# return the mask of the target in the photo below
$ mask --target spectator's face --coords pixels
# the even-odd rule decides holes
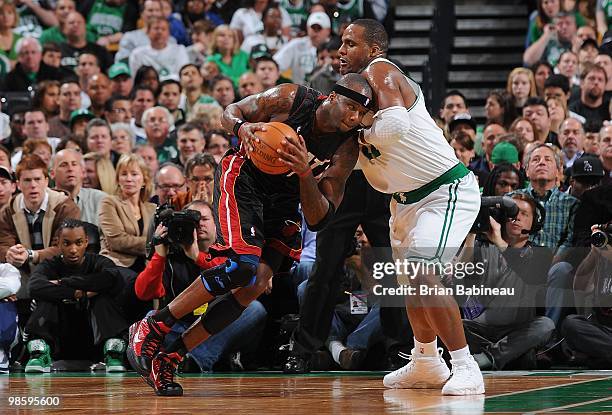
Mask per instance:
[[[24,127],[25,121],[25,113],[20,112],[15,114],[11,117],[10,124],[11,132],[15,137],[20,138],[24,138],[25,131]]]
[[[527,171],[527,175],[530,181],[556,181],[558,170],[555,159],[555,156],[552,149],[547,147],[539,147],[532,152]]]
[[[195,66],[188,66],[183,69],[180,73],[180,82],[183,89],[190,90],[200,90],[203,84],[203,80],[202,76],[198,70]],[[213,64],[215,67],[217,66]]]
[[[18,60],[21,65],[26,72],[33,72],[37,73],[39,69],[42,57],[42,53],[39,46],[38,42],[34,39],[25,39],[23,43],[18,55]]]
[[[586,76],[583,80],[581,84],[581,89],[589,99],[593,101],[597,100],[602,97],[605,91],[606,80],[604,73],[600,70],[591,70]]]
[[[113,94],[127,97],[131,90],[133,85],[133,81],[131,77],[126,74],[122,74],[117,76],[111,80],[111,89]]]
[[[78,136],[79,137],[83,137],[84,139],[86,132],[86,128],[89,121],[89,118],[85,117],[78,117],[73,123],[71,129],[72,133]]]
[[[42,101],[42,107],[47,113],[54,114],[58,111],[59,99],[59,87],[55,86],[49,86],[46,91]]]
[[[102,106],[110,99],[111,95],[110,82],[108,78],[103,74],[98,74],[100,75],[95,75],[89,79],[87,91],[90,98],[92,102],[96,104],[96,106]]]
[[[61,85],[60,92],[59,103],[61,111],[68,114],[80,108],[81,106],[81,89],[78,84],[74,83],[66,83]]]
[[[528,106],[523,109],[523,116],[527,119],[532,122],[536,129],[537,133],[544,133],[550,130],[550,121],[549,116],[547,112],[547,108],[541,105],[531,105],[533,106]]]
[[[148,21],[152,17],[162,17],[162,11],[160,2],[157,0],[147,0],[144,4],[142,15],[143,21]]]
[[[235,100],[235,96],[232,82],[228,80],[221,80],[216,83],[212,95],[213,97],[224,109]]]
[[[185,185],[185,180],[183,175],[177,168],[170,166],[166,166],[161,169],[157,178],[156,193],[159,197],[161,205],[169,201],[176,196],[178,192],[184,191]]]
[[[215,42],[217,47],[221,53],[231,53],[234,47],[234,37],[231,29],[220,29],[217,33],[215,38]]]
[[[170,83],[163,86],[158,100],[160,105],[165,107],[171,111],[175,111],[178,107],[180,100],[180,90],[178,85],[174,83]]]
[[[127,154],[131,153],[132,149],[132,140],[130,135],[126,130],[120,129],[112,133],[112,141],[111,146],[112,150],[120,154]]]
[[[588,46],[580,49],[578,58],[581,65],[583,65],[588,62],[590,63],[594,63],[596,58],[598,55],[598,49],[591,45]]]
[[[44,198],[45,192],[48,186],[48,178],[46,177],[41,169],[36,169],[32,170],[25,170],[20,173],[20,177],[18,182],[19,188],[23,194],[26,207],[31,210],[38,210]]]
[[[574,154],[583,149],[584,139],[584,131],[582,126],[579,121],[573,118],[568,118],[562,123],[558,137],[560,145],[565,152],[569,154]]]
[[[273,62],[267,61],[262,61],[257,64],[256,73],[262,83],[262,87],[266,90],[276,85],[280,75],[279,71],[277,67]]]
[[[6,28],[11,29],[16,26],[16,16],[12,9],[7,6],[0,6],[0,28]]]
[[[46,139],[49,129],[48,123],[45,119],[44,114],[40,111],[33,111],[25,113],[25,133],[28,138]]]
[[[486,117],[488,119],[501,119],[503,116],[503,110],[498,100],[494,96],[489,96],[486,101],[485,107]]]
[[[512,94],[515,98],[520,100],[525,99],[529,97],[530,87],[529,77],[523,73],[519,73],[514,75],[511,85]]]
[[[600,144],[599,146],[600,141],[599,132],[589,132],[585,133],[584,144],[583,143],[584,152],[587,153],[598,155],[600,154]]]
[[[172,5],[168,2],[170,1],[163,0],[159,3],[161,3],[161,7],[162,15],[163,16],[167,18],[168,17],[172,14]]]
[[[108,120],[111,124],[120,122],[123,123],[129,123],[131,118],[131,101],[127,100],[117,100],[113,102],[111,112],[107,116]]]
[[[83,227],[79,227],[75,228],[63,228],[60,233],[59,242],[59,246],[62,260],[66,265],[77,266],[82,264],[88,243],[88,239],[85,231]]]
[[[90,152],[95,152],[108,158],[110,157],[111,148],[112,142],[111,133],[108,127],[104,126],[95,126],[90,129],[87,139],[87,147]]]
[[[594,63],[597,64],[602,67],[606,71],[607,77],[608,80],[612,79],[612,57],[606,54],[600,54],[595,58]]]
[[[440,116],[446,124],[449,124],[453,117],[458,113],[463,112],[467,112],[467,108],[465,102],[461,96],[456,95],[452,95],[445,98],[444,105],[440,112]]]
[[[210,61],[211,62],[206,62],[202,65],[201,70],[201,75],[203,78],[203,80],[209,81],[220,74],[220,71],[218,67],[214,62]]]
[[[584,42],[587,39],[597,40],[597,37],[595,31],[591,26],[587,25],[586,25],[577,29],[576,33],[576,37],[580,39],[580,43]]]
[[[60,23],[64,22],[68,15],[76,10],[75,4],[73,0],[59,0],[57,3],[55,13]]]
[[[567,97],[565,93],[562,88],[549,86],[550,87],[546,87],[545,92],[544,90],[545,99],[548,100],[551,98],[557,98],[563,100],[567,102]]]
[[[535,135],[531,124],[525,120],[521,120],[516,124],[514,132],[519,135],[520,138],[523,143],[529,143],[535,141]]]
[[[84,170],[81,164],[81,157],[73,152],[71,151],[61,151],[56,154],[54,162],[54,167],[52,171],[52,177],[54,180],[57,188],[71,192],[78,186],[80,186],[83,182]]]
[[[50,165],[51,157],[51,150],[49,146],[43,145],[40,145],[36,146],[32,153],[36,155],[48,166]]]
[[[76,70],[77,75],[84,79],[88,79],[92,76],[100,73],[100,68],[98,64],[97,58],[93,55],[88,53],[84,53],[79,56],[78,64]]]
[[[150,170],[151,175],[153,175],[157,172],[159,165],[156,152],[152,147],[147,146],[145,147],[140,147],[136,153],[141,156]]]
[[[0,151],[0,166],[2,166],[6,167],[9,171],[12,170],[11,165],[11,161],[9,155],[4,152],[5,151]]]
[[[483,141],[482,145],[485,153],[488,157],[490,157],[494,147],[498,141],[498,137],[506,132],[504,128],[498,124],[491,124],[485,128],[483,132]]]
[[[465,166],[469,166],[470,161],[474,156],[474,150],[470,150],[465,147],[459,142],[456,139],[451,140],[451,145],[453,148],[456,156]]]
[[[556,20],[556,26],[559,40],[564,42],[568,42],[572,40],[576,33],[576,23],[573,15],[569,16],[558,17]]]
[[[534,75],[536,84],[540,91],[542,91],[544,87],[544,84],[547,78],[552,74],[548,66],[544,65],[540,65],[536,70],[536,71]]]
[[[10,180],[0,176],[0,207],[2,207],[9,203],[10,199],[15,191],[16,187],[15,183]]]
[[[167,138],[170,126],[167,117],[165,113],[162,109],[157,108],[152,111],[148,117],[147,125],[144,127],[148,139],[154,141],[155,143],[162,142]]]
[[[168,21],[159,20],[150,25],[148,32],[149,37],[152,45],[157,45],[162,47],[166,47],[170,34],[169,32]]]
[[[454,134],[462,132],[468,134],[474,141],[476,138],[476,132],[472,127],[472,126],[466,123],[461,123],[457,125],[456,125],[451,134]]]
[[[200,219],[197,231],[197,237],[198,241],[202,242],[211,243],[215,241],[216,235],[216,228],[213,215],[209,207],[204,205],[197,205],[191,208],[200,212]]]
[[[131,110],[134,117],[137,122],[140,122],[142,115],[146,109],[151,108],[155,105],[155,99],[151,91],[147,90],[138,90],[131,104]]]
[[[204,1],[202,0],[188,0],[186,4],[186,12],[190,14],[196,15],[200,15],[205,12],[204,11]]]
[[[209,195],[213,195],[214,181],[214,169],[209,165],[199,165],[194,167],[192,171],[190,176],[187,181],[189,188],[192,194],[196,194],[198,191],[198,187],[200,183],[205,183]]]
[[[506,229],[506,233],[508,237],[515,238],[525,238],[527,235],[522,234],[523,230],[530,230],[533,224],[534,214],[531,207],[528,202],[518,199],[513,199],[517,206],[519,210],[519,212],[515,220],[507,222],[505,225]]]
[[[229,144],[228,140],[224,137],[218,134],[212,134],[209,139],[206,148],[206,150],[215,156],[222,156],[229,148]]]
[[[61,64],[61,52],[52,51],[48,51],[44,53],[42,57],[42,61],[47,65],[57,68],[59,68]]]
[[[564,75],[570,79],[575,75],[578,65],[578,60],[575,54],[568,52],[563,54],[559,61],[557,66],[560,74]]]
[[[255,74],[251,73],[245,73],[240,77],[239,82],[239,92],[241,99],[252,95],[257,94],[263,91],[263,87],[259,79]]]
[[[547,101],[547,106],[551,123],[555,121],[560,123],[565,117],[565,113],[564,115],[563,109],[555,99],[550,99],[548,100]]]
[[[277,33],[281,30],[282,26],[282,16],[279,8],[270,8],[263,21],[266,32],[271,35]]]
[[[546,15],[550,18],[554,17],[555,16],[559,13],[560,9],[560,0],[542,0],[541,5],[542,5],[542,9]]]
[[[83,183],[83,187],[88,188],[100,189],[101,188],[98,176],[97,174],[96,163],[94,160],[85,160],[84,165],[85,165]]]
[[[65,34],[68,39],[85,39],[86,31],[85,21],[83,17],[80,13],[76,12],[71,12],[68,16],[66,20],[65,29]]]
[[[519,177],[515,172],[511,171],[505,171],[499,175],[495,183],[494,188],[495,196],[502,196],[514,190],[518,189],[519,183]]]
[[[317,24],[313,24],[307,28],[307,34],[310,39],[313,46],[318,47],[324,43],[328,40],[330,36],[331,30],[330,28],[323,28]]]
[[[131,163],[122,167],[118,172],[118,183],[122,197],[126,199],[131,197],[140,193],[140,191],[144,184],[144,177],[139,165],[135,163]]]
[[[205,143],[202,134],[199,130],[192,130],[188,131],[181,131],[178,135],[177,143],[179,152],[181,156],[184,160],[187,160],[195,154],[200,153],[204,150]]]

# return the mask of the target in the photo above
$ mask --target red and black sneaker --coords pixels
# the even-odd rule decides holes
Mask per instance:
[[[153,358],[160,350],[165,336],[171,330],[164,323],[156,321],[149,316],[140,321],[133,324],[129,330],[129,343],[126,354],[131,365],[142,377],[148,378],[151,370],[151,362]]]
[[[148,382],[154,389],[158,396],[183,396],[183,390],[180,384],[174,382],[174,374],[178,365],[182,361],[182,357],[177,353],[168,354],[160,351],[154,358],[151,363],[151,372],[148,378]]]

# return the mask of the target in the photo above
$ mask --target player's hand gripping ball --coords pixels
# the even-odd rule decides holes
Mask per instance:
[[[252,141],[253,150],[250,154],[250,158],[257,168],[263,172],[268,174],[277,175],[283,174],[289,172],[290,168],[279,159],[277,149],[282,149],[282,141],[288,137],[292,137],[298,142],[298,134],[289,126],[280,122],[270,122],[266,124],[266,131],[257,131],[253,134],[258,138],[260,142]]]

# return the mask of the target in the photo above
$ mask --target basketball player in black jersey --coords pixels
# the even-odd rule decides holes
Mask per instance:
[[[222,158],[215,176],[214,214],[218,232],[216,246],[210,247],[228,258],[225,264],[205,270],[190,286],[159,312],[134,324],[130,329],[128,356],[131,364],[161,397],[182,395],[182,387],[173,380],[174,369],[187,352],[237,319],[248,304],[265,291],[273,274],[286,256],[298,259],[301,249],[299,203],[310,229],[317,231],[328,223],[342,199],[346,180],[355,165],[358,154],[357,132],[364,115],[369,111],[372,91],[365,79],[355,73],[341,78],[327,97],[314,90],[296,84],[284,84],[230,105],[225,110],[222,121],[224,127],[234,132],[242,141],[240,149],[230,149]],[[298,139],[286,138],[278,156],[291,170],[285,175],[270,175],[259,171],[248,157],[256,132],[265,130],[265,122],[282,121],[299,133]],[[164,337],[177,320],[216,297],[206,313],[166,350],[159,351]]]

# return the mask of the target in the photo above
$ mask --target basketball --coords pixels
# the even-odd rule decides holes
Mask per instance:
[[[278,159],[277,149],[282,148],[281,141],[287,137],[294,137],[297,141],[297,133],[289,126],[280,122],[270,122],[266,124],[266,131],[258,131],[254,134],[260,139],[260,143],[253,142],[254,151],[250,155],[252,161],[259,170],[267,174],[278,175],[286,173],[291,169]]]

